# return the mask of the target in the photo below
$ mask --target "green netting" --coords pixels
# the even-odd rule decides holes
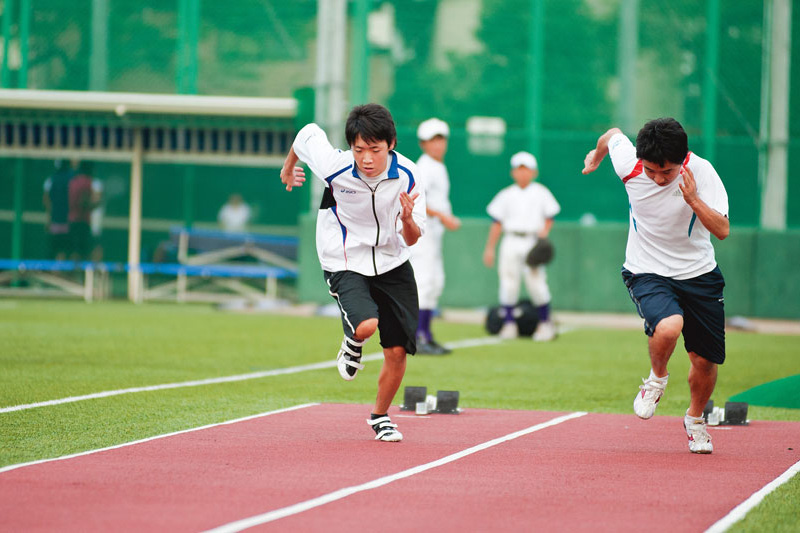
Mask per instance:
[[[676,116],[688,130],[691,148],[701,156],[710,154],[728,189],[733,224],[757,227],[760,218],[759,139],[761,116],[764,2],[720,2],[716,70],[709,79],[708,0],[673,0],[669,2],[574,0],[368,0],[370,14],[367,39],[352,35],[355,0],[350,2],[348,61],[355,46],[369,42],[369,99],[389,106],[398,122],[399,150],[414,159],[420,152],[414,134],[418,122],[435,114],[451,124],[452,136],[447,162],[452,178],[452,202],[457,215],[484,218],[486,204],[499,188],[509,183],[508,155],[523,148],[537,151],[542,179],[564,207],[559,220],[574,221],[589,212],[601,221],[626,222],[626,200],[608,164],[589,178],[580,175],[583,158],[601,132],[627,117],[631,136],[645,120],[659,116]],[[39,89],[96,90],[167,93],[190,92],[206,95],[290,97],[300,88],[313,86],[316,74],[317,0],[238,0],[234,2],[135,0],[0,0],[2,26],[8,28],[4,56],[5,86]],[[258,223],[294,225],[308,206],[306,196],[287,196],[265,182],[277,180],[277,171],[234,168],[198,169],[192,196],[186,197],[183,166],[146,167],[145,217],[181,223],[190,212],[196,221],[213,223],[217,204],[234,189],[261,205]],[[800,140],[800,68],[791,68],[790,127],[787,214],[789,227],[800,227],[800,176],[797,172]],[[465,128],[469,117],[500,117],[508,130],[497,153],[477,153]],[[0,157],[0,244],[0,255],[7,256],[16,162]],[[41,187],[50,162],[25,162],[24,212],[41,213]],[[123,178],[118,196],[109,199],[109,213],[123,217],[127,211],[127,184]],[[31,5],[27,56],[22,53],[20,6]],[[800,8],[792,11],[792,53],[797,58],[800,45]],[[125,168],[101,163],[97,172],[125,177]],[[634,33],[625,34],[625,8],[634,5]],[[632,83],[625,84],[625,55],[632,55]],[[707,114],[714,105],[714,132],[706,132]],[[349,83],[360,73],[348,71],[343,78]],[[539,56],[535,36],[542,31]]]

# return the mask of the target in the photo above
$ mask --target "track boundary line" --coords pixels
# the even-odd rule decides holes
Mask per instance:
[[[354,486],[343,488],[327,494],[289,506],[225,524],[209,530],[205,533],[234,533],[306,511],[347,497],[360,492],[371,490],[452,462],[472,454],[558,424],[587,415],[587,412],[578,411],[552,419],[548,421],[482,443],[433,461],[386,476]]]
[[[45,463],[69,459],[115,449],[136,445],[155,440],[192,432],[208,429],[219,426],[229,425],[268,416],[320,405],[319,403],[306,403],[266,412],[221,422],[209,424],[145,438],[120,444],[105,447],[52,458],[43,459],[0,467],[0,474],[24,467]]]
[[[708,528],[705,533],[722,533],[726,531],[737,522],[741,520],[769,494],[782,485],[787,482],[800,471],[800,460],[782,474],[760,489],[744,501],[732,509],[728,514]]]
[[[147,386],[135,387],[100,392],[83,395],[0,408],[0,413],[14,412],[36,408],[110,397],[126,394],[183,388],[235,382],[297,373],[334,367],[337,365],[336,359],[322,362],[235,375]],[[486,337],[482,338],[468,339],[445,344],[449,349],[468,348],[499,343],[503,340],[493,337]],[[379,352],[363,356],[361,361],[371,361],[383,358],[383,353]]]

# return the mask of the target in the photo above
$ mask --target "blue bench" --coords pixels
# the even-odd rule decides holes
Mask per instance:
[[[88,302],[109,297],[109,273],[128,273],[135,268],[142,274],[142,299],[174,299],[178,301],[223,301],[233,299],[260,299],[277,297],[278,279],[293,279],[297,277],[297,269],[255,264],[239,264],[193,265],[170,263],[143,263],[135,267],[122,263],[0,259],[0,294],[20,296],[81,297]],[[264,280],[263,290],[245,282],[241,279]],[[22,287],[14,283],[26,278],[35,279],[38,283]],[[217,290],[202,292],[197,289],[212,286]],[[157,276],[175,278],[168,281],[156,280]]]
[[[35,296],[80,297],[87,301],[108,297],[108,281],[110,272],[124,272],[125,267],[122,263],[61,261],[49,260],[28,260],[0,259],[0,293],[13,296]],[[18,284],[21,279],[35,279],[37,284],[25,287]]]
[[[297,269],[255,264],[215,264],[197,265],[174,263],[143,263],[136,267],[142,275],[143,286],[140,292],[143,300],[154,299],[174,299],[180,302],[191,301],[225,301],[233,299],[253,299],[276,298],[278,291],[277,281],[281,279],[295,279],[298,274]],[[264,280],[264,288],[257,288],[251,283],[244,283],[243,278],[253,281]],[[176,278],[168,281],[156,281],[158,276]],[[126,270],[130,271],[133,267],[127,265]]]

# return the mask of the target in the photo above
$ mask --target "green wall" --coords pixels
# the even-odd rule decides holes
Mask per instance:
[[[730,237],[724,241],[715,241],[717,260],[726,279],[726,314],[740,316],[800,319],[800,279],[795,273],[800,263],[800,231],[774,232],[734,227]],[[626,224],[610,223],[587,226],[566,222],[557,222],[551,236],[556,248],[555,258],[548,268],[548,278],[553,298],[553,307],[557,310],[606,312],[635,312],[621,279],[620,270],[623,261],[628,228]],[[464,218],[461,230],[446,234],[444,251],[447,282],[440,303],[443,307],[487,307],[497,304],[497,269],[487,269],[481,261],[489,225],[489,219]],[[331,301],[322,277],[314,245],[315,219],[314,214],[302,216],[301,224],[300,276],[298,286],[299,297],[302,301],[324,303]]]

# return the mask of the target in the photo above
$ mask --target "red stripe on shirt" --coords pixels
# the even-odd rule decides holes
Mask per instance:
[[[638,161],[631,173],[622,179],[623,183],[625,183],[629,180],[641,174],[643,169],[643,164],[641,160],[638,160]]]

